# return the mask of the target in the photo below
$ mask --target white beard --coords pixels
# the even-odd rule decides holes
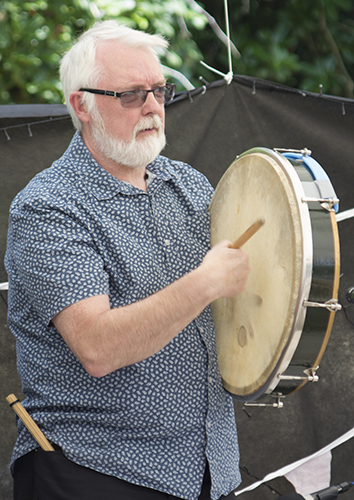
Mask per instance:
[[[165,146],[166,140],[161,120],[158,115],[149,116],[142,118],[134,128],[133,132],[133,136],[130,141],[126,141],[110,136],[107,132],[101,115],[94,109],[91,114],[92,118],[92,134],[93,140],[96,146],[103,155],[119,164],[135,169],[144,168],[156,158]],[[137,140],[137,135],[141,130],[155,128],[157,132],[150,136]]]

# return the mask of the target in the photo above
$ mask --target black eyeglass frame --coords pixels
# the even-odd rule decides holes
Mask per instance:
[[[176,85],[172,83],[166,83],[165,85],[156,87],[152,89],[148,90],[140,89],[136,89],[128,91],[118,92],[114,91],[104,90],[88,88],[80,88],[79,91],[82,91],[100,95],[104,95],[119,98],[127,94],[134,94],[136,97],[136,99],[127,104],[133,104],[140,101],[142,103],[137,106],[125,106],[128,107],[138,107],[142,106],[145,102],[147,98],[148,93],[150,92],[154,93],[154,97],[156,98],[155,93],[158,90],[165,89],[164,99],[164,103],[168,103],[172,101],[174,97]],[[169,91],[170,95],[167,95]],[[165,98],[168,97],[168,100]]]

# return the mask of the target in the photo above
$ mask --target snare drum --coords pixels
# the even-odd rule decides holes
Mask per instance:
[[[317,380],[316,371],[326,348],[336,311],[340,308],[337,302],[339,282],[339,241],[335,213],[338,208],[338,201],[331,182],[322,168],[310,155],[308,149],[300,152],[254,148],[240,155],[227,170],[218,185],[210,205],[212,246],[222,239],[234,241],[258,218],[265,218],[265,225],[242,247],[249,253],[251,270],[244,291],[232,298],[219,299],[211,305],[215,326],[219,365],[224,387],[239,401],[253,401],[264,395],[287,395],[301,388],[308,380]]]

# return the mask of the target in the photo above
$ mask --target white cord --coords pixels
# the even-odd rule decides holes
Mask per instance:
[[[229,25],[228,4],[228,0],[224,0],[225,15],[226,27],[226,33],[228,41],[228,52],[229,72],[226,80],[229,85],[232,81],[233,76],[232,63],[231,48],[230,29]]]
[[[232,58],[232,48],[235,48],[231,41],[230,34],[229,22],[228,9],[228,1],[224,0],[225,11],[226,27],[226,35],[228,51],[228,55],[229,73],[225,74],[208,65],[202,61],[199,62],[205,67],[211,71],[223,77],[226,81],[229,86],[233,81]],[[187,0],[190,1],[192,0]]]
[[[228,76],[223,73],[208,65],[203,61],[200,61],[201,64],[208,69],[213,72],[221,76],[226,79],[226,77]]]
[[[194,90],[195,88],[192,84],[183,74],[178,71],[161,64],[162,69],[165,74],[173,77],[179,81],[188,91]]]

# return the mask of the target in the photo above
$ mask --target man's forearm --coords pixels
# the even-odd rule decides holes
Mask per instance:
[[[211,251],[205,258],[201,266],[160,291],[138,302],[120,308],[110,309],[108,296],[97,296],[85,299],[65,309],[54,318],[53,322],[67,344],[83,365],[89,374],[96,377],[102,377],[115,370],[136,363],[153,355],[164,347],[182,330],[201,313],[209,303],[221,296],[231,296],[242,290],[248,271],[248,262],[243,251],[229,249],[225,245]]]

